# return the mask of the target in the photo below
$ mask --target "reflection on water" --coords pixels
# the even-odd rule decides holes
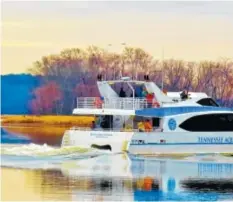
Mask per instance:
[[[26,169],[27,166],[23,169],[4,168],[2,175],[3,198],[12,200],[15,198],[7,192],[15,193],[20,191],[23,200],[73,200],[77,201],[82,200],[94,201],[98,200],[111,201],[121,200],[122,201],[136,201],[145,200],[158,201],[174,200],[187,201],[198,200],[205,201],[229,200],[233,199],[233,164],[224,163],[188,162],[176,160],[170,160],[152,159],[146,158],[138,160],[125,154],[105,154],[94,158],[74,160],[73,159],[57,161],[55,162],[51,161],[51,164],[55,164],[57,168],[48,169],[48,163],[47,159],[45,169]],[[24,187],[24,191],[19,189],[17,187]],[[18,186],[13,186],[16,181]],[[27,157],[24,161],[28,161]],[[42,160],[39,164],[43,164]],[[203,167],[206,169],[199,169]]]
[[[28,138],[24,135],[25,136],[20,136],[20,134],[15,135],[14,133],[13,133],[6,132],[8,131],[2,128],[1,129],[1,143],[4,144],[9,144],[7,143],[16,144],[26,144],[31,142],[29,138]]]
[[[2,200],[15,200],[20,201],[18,200],[28,201],[55,200],[60,200],[69,201],[72,199],[70,194],[71,190],[68,185],[62,188],[59,183],[55,186],[52,185],[54,181],[52,177],[49,178],[50,182],[46,184],[43,179],[48,175],[44,174],[49,171],[38,170],[22,169],[2,168],[2,181],[1,179],[2,187]],[[50,172],[56,173],[56,170]]]
[[[43,144],[54,145],[59,146],[61,143],[63,135],[66,129],[70,128],[69,127],[45,126],[47,127],[41,126],[34,127],[32,126],[4,126],[3,130],[1,127],[1,134],[4,134],[4,136],[1,136],[1,142],[4,143],[27,143],[23,141],[25,140],[23,139],[29,139],[31,143],[32,142],[38,144]],[[12,139],[16,139],[19,141],[15,142],[12,142],[11,138]]]
[[[210,191],[226,193],[230,192],[233,193],[233,183],[232,181],[233,179],[206,179],[190,179],[186,180],[183,180],[181,181],[182,187],[198,191],[206,192]]]
[[[217,174],[217,176],[221,176],[223,174],[227,176],[232,174],[233,172],[233,164],[226,163],[226,164],[223,163],[219,164],[203,163],[199,163],[198,166],[198,170],[199,176],[203,177],[208,176],[215,177]]]
[[[52,200],[75,201],[172,201],[210,201],[233,200],[233,158],[216,155],[208,155],[208,158],[197,156],[192,156],[178,160],[166,158],[148,158],[125,154],[115,154],[103,152],[89,151],[72,150],[72,155],[67,151],[57,148],[55,149],[49,146],[28,144],[20,146],[4,145],[11,153],[2,153],[2,200],[24,200],[31,201]],[[43,156],[37,154],[43,151]]]

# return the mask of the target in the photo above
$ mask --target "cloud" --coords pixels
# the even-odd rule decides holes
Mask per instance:
[[[2,42],[1,46],[4,47],[47,47],[52,45],[51,43],[39,42],[33,42],[17,41],[2,41]]]
[[[4,28],[12,27],[15,28],[23,28],[32,27],[27,24],[27,23],[20,21],[22,22],[16,21],[3,21],[1,26]]]

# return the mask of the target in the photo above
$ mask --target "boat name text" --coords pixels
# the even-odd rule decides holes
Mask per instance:
[[[230,144],[233,144],[233,137],[198,137],[198,143],[214,144],[218,143],[219,144],[228,144],[226,143]]]
[[[131,144],[137,144],[135,145],[141,144],[145,144],[145,141],[143,140],[139,140],[133,139],[132,141],[131,139]]]
[[[113,133],[92,133],[89,135],[102,138],[106,138],[113,135],[111,134]]]

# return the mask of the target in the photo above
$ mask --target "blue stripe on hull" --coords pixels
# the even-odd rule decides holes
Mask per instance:
[[[188,113],[195,112],[203,112],[212,111],[212,112],[216,111],[233,112],[233,110],[229,108],[216,107],[202,106],[180,106],[178,107],[169,107],[153,108],[149,108],[135,111],[135,114],[139,116],[152,116],[161,117],[175,115]]]
[[[131,144],[129,145],[135,146],[135,145],[139,146],[152,145],[160,146],[175,145],[233,145],[233,141],[232,143],[210,143],[212,144],[206,143],[148,143],[142,144],[144,143],[140,144]],[[233,150],[233,147],[232,148]]]

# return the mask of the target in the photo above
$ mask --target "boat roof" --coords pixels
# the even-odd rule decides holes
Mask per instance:
[[[148,108],[136,110],[116,109],[99,109],[77,108],[73,110],[73,114],[80,115],[110,115],[127,116],[134,115],[138,116],[151,117],[163,117],[168,116],[177,115],[195,112],[205,112],[209,111],[214,112],[232,112],[233,115],[233,109],[220,107],[204,106],[179,106],[177,107],[173,106],[175,107],[170,107],[152,108]]]
[[[233,109],[227,108],[218,107],[206,106],[180,106],[178,107],[169,107],[153,108],[149,108],[135,111],[135,115],[139,116],[152,117],[160,117],[176,115],[188,113],[197,112],[216,111],[229,112],[233,112]]]
[[[143,84],[148,83],[146,81],[132,80],[110,80],[106,81],[101,81],[104,82],[105,82],[111,85],[117,83],[132,83],[140,85]]]
[[[86,108],[76,108],[73,110],[73,114],[78,115],[113,115],[128,116],[135,115],[135,110],[121,109],[112,109],[104,108],[100,109]]]
[[[206,93],[202,92],[188,92],[190,98],[208,98],[208,95]],[[176,98],[180,98],[180,93],[181,95],[182,91],[178,92],[167,92],[167,96],[169,97]]]

